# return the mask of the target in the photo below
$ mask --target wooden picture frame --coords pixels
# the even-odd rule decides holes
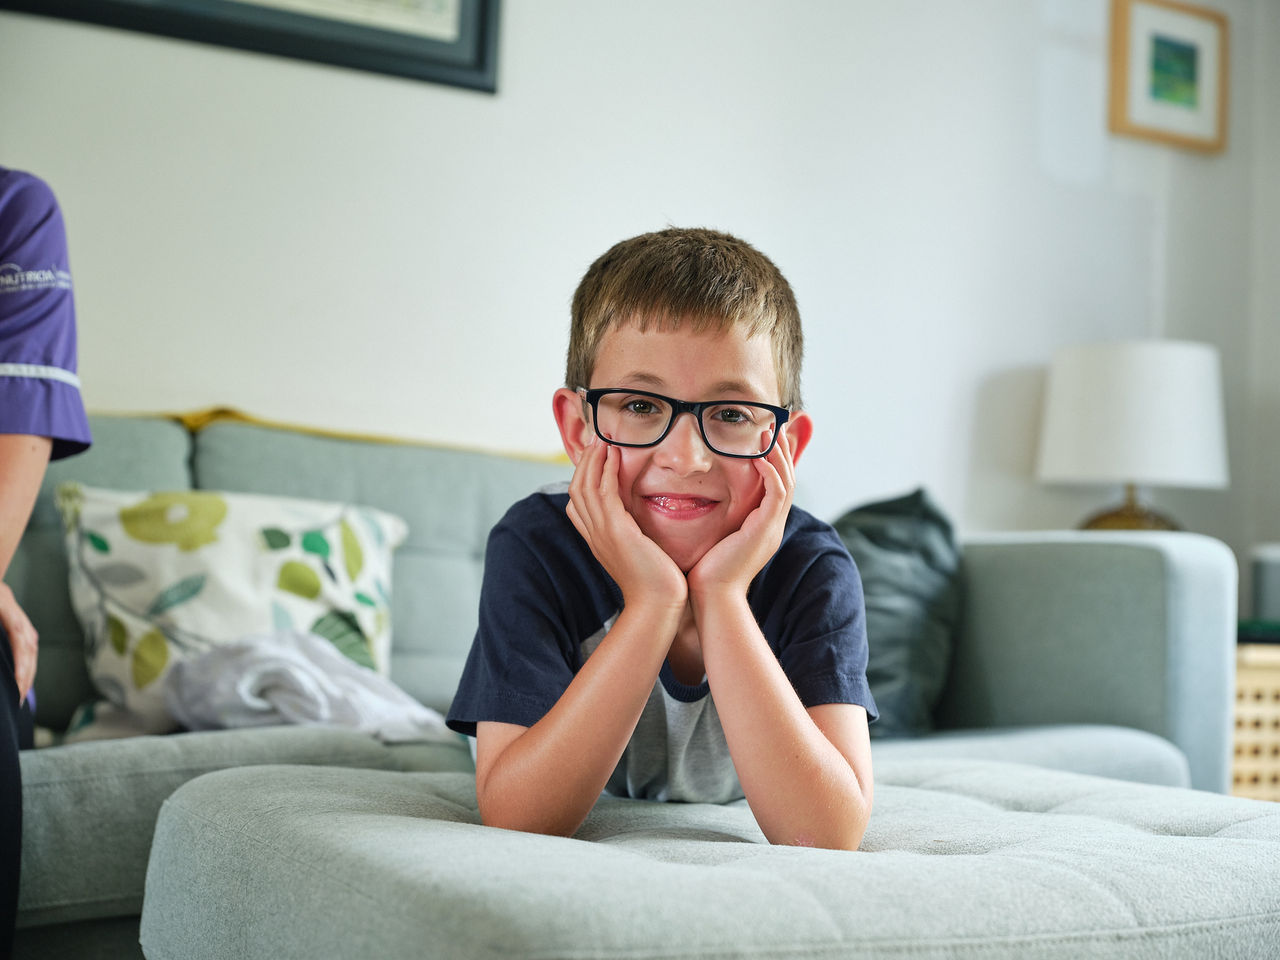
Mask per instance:
[[[160,35],[464,87],[495,93],[499,0],[430,0],[415,6],[377,0],[99,0],[0,0],[0,10],[12,10],[152,33]]]
[[[1110,51],[1109,128],[1115,133],[1144,138],[1202,152],[1217,152],[1226,148],[1227,132],[1229,54],[1227,17],[1219,11],[1177,0],[1112,0]]]

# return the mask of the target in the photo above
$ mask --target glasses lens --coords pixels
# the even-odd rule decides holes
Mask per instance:
[[[655,442],[662,436],[671,418],[671,406],[659,398],[623,392],[605,394],[599,398],[596,409],[598,430],[604,437],[617,443],[643,445]]]
[[[712,449],[720,453],[738,456],[757,456],[769,449],[777,429],[776,416],[770,409],[749,404],[724,403],[705,407],[702,413],[702,423],[706,438]]]

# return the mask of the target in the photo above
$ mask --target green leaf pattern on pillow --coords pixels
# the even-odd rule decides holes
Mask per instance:
[[[306,563],[299,561],[288,561],[281,566],[276,585],[278,589],[307,599],[314,599],[320,595],[322,587],[319,575]]]
[[[310,632],[326,638],[341,652],[354,661],[372,669],[374,665],[369,653],[368,646],[355,617],[345,612],[334,611],[324,615],[311,625]]]
[[[205,574],[195,574],[178,581],[160,592],[152,602],[146,613],[147,618],[153,618],[197,596],[203,589],[207,578]]]
[[[162,676],[170,658],[168,641],[163,633],[157,629],[151,629],[141,636],[134,648],[130,659],[133,685],[139,689],[146,688]]]
[[[174,663],[220,644],[286,629],[308,630],[324,637],[354,662],[385,673],[389,668],[391,555],[407,533],[402,519],[381,511],[343,504],[243,494],[200,491],[133,493],[63,484],[56,493],[66,528],[72,601],[86,634],[86,653],[90,674],[103,697],[140,718],[156,733],[174,728],[164,706],[163,678]]]
[[[291,543],[292,539],[288,534],[281,530],[269,527],[262,530],[261,533],[266,548],[270,550],[278,550],[286,548]]]
[[[154,494],[142,501],[119,511],[119,522],[127,535],[139,541],[156,544],[176,544],[181,551],[191,552],[217,540],[217,531],[227,514],[227,502],[220,494],[192,491]]]

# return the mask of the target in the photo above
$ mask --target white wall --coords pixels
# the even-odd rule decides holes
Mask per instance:
[[[1260,530],[1280,538],[1280,470],[1256,456],[1260,432],[1280,414],[1275,278],[1279,151],[1273,102],[1280,24],[1270,0],[1213,0],[1233,22],[1231,141],[1226,154],[1204,157],[1105,133],[1106,0],[807,0],[661,0],[643,5],[576,0],[508,0],[503,9],[498,96],[37,17],[0,13],[0,162],[41,172],[59,192],[72,236],[86,398],[95,410],[169,410],[224,403],[283,420],[496,448],[548,452],[558,448],[547,399],[561,378],[569,296],[586,265],[616,239],[667,224],[707,224],[740,233],[775,258],[796,288],[807,327],[806,396],[819,430],[801,471],[804,502],[828,518],[856,502],[926,484],[964,529],[1071,525],[1119,491],[1042,489],[1030,476],[1043,367],[1059,344],[1160,332],[1218,343],[1228,376],[1233,489],[1158,495],[1187,524],[1246,549]]]

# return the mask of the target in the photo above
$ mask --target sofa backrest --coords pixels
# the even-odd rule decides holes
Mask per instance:
[[[341,438],[232,420],[216,420],[193,433],[174,421],[158,418],[97,416],[90,419],[95,443],[88,453],[51,465],[32,520],[7,578],[42,635],[37,687],[42,724],[63,727],[75,706],[93,696],[83,658],[83,638],[68,599],[66,555],[52,489],[65,480],[118,489],[143,490],[196,488],[338,501],[374,507],[399,515],[408,525],[407,539],[395,554],[392,590],[392,680],[421,701],[444,712],[448,708],[475,631],[485,546],[489,530],[513,502],[548,483],[569,478],[568,462],[529,459],[425,445]]]

